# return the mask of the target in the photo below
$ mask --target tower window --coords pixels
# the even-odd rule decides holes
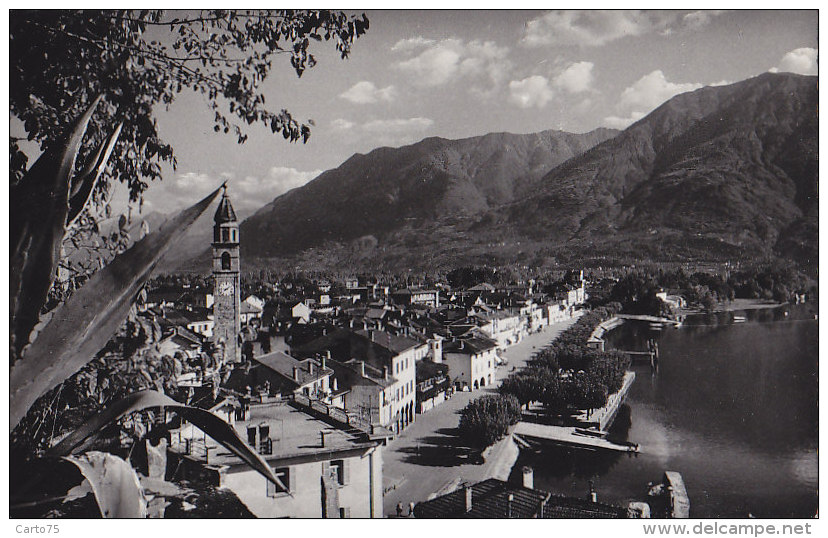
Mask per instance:
[[[222,241],[224,242],[228,242],[229,240],[229,230],[225,228],[223,229],[222,230]]]
[[[231,268],[231,258],[229,253],[228,252],[224,252],[221,256],[221,264],[222,270],[230,270]]]
[[[234,228],[231,232],[232,241],[236,242],[235,241],[237,240],[236,235],[236,231]]]
[[[218,227],[215,227],[214,230],[214,242],[219,242],[220,238],[220,232]]]

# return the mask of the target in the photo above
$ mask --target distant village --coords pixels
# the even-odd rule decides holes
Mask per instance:
[[[238,223],[229,198],[225,193],[214,218],[212,286],[195,284],[157,285],[142,292],[138,302],[138,317],[158,331],[156,352],[174,360],[173,388],[186,403],[205,407],[227,421],[273,468],[281,483],[276,486],[186,421],[166,439],[168,457],[176,459],[177,478],[199,478],[231,489],[257,517],[383,517],[382,446],[459,391],[479,391],[493,384],[497,368],[509,368],[500,352],[534,332],[574,316],[586,298],[583,272],[552,294],[540,292],[533,281],[520,285],[500,286],[484,283],[459,290],[442,283],[430,289],[414,286],[396,288],[371,278],[348,278],[341,282],[319,280],[304,286],[278,282],[261,283],[262,293],[241,295]]]

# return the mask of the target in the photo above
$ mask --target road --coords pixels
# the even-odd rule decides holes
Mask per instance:
[[[427,500],[430,494],[463,481],[475,482],[485,479],[491,465],[475,465],[469,458],[471,451],[458,443],[455,433],[459,420],[459,412],[470,400],[492,392],[509,373],[513,367],[521,368],[535,352],[550,343],[564,330],[574,323],[574,319],[547,326],[542,332],[527,336],[519,343],[509,347],[501,355],[508,359],[509,365],[497,368],[495,386],[472,392],[456,392],[451,399],[422,415],[417,415],[414,423],[383,449],[383,460],[384,512],[387,516],[396,515],[395,506],[401,501],[407,514],[409,502],[418,502]]]

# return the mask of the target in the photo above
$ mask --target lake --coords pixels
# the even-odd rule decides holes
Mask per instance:
[[[538,452],[522,451],[512,475],[516,480],[523,465],[534,467],[536,489],[586,498],[591,480],[601,501],[625,505],[629,500],[646,500],[647,482],[660,480],[665,469],[681,472],[688,490],[692,517],[813,517],[818,507],[818,322],[813,317],[817,305],[801,305],[771,309],[688,316],[682,328],[653,331],[647,323],[628,322],[608,334],[607,349],[645,350],[647,338],[657,338],[660,351],[659,371],[653,375],[648,363],[633,366],[637,378],[611,430],[612,437],[641,444],[641,453],[635,456],[547,447]],[[745,316],[746,322],[733,323],[734,315]]]

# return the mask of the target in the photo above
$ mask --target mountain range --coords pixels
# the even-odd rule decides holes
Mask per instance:
[[[510,265],[515,263],[538,266],[557,263],[714,260],[744,261],[786,256],[815,266],[818,243],[818,97],[816,77],[768,73],[732,85],[708,87],[674,97],[622,132],[606,129],[580,134],[551,131],[523,135],[496,133],[459,140],[429,138],[401,148],[379,148],[365,155],[357,154],[303,186],[278,197],[241,223],[242,255],[246,267],[285,267],[388,270],[448,268],[466,264]]]

